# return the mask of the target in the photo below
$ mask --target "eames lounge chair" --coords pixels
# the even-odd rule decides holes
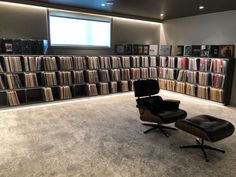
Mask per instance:
[[[134,82],[135,97],[138,97],[136,101],[137,103],[137,107],[139,110],[140,115],[140,119],[145,122],[152,122],[152,124],[148,123],[144,123],[142,124],[148,126],[152,126],[153,127],[143,132],[147,133],[153,130],[158,129],[167,137],[169,137],[169,133],[164,129],[176,130],[178,129],[162,125],[176,122],[178,120],[184,119],[187,115],[187,113],[183,110],[179,109],[179,107],[180,101],[176,100],[164,100],[159,96],[154,94],[160,93],[159,92],[160,88],[159,87],[158,81],[153,79],[150,79],[146,80],[138,80]]]

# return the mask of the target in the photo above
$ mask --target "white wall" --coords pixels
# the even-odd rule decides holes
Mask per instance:
[[[209,44],[213,45],[213,44],[217,45],[222,44],[234,44],[236,47],[236,10],[232,11],[229,11],[217,13],[181,18],[170,20],[165,21],[161,27],[160,34],[160,44],[182,45],[186,45]],[[234,73],[234,78],[232,91],[231,102],[232,105],[236,105],[236,70]],[[235,69],[236,67],[236,61],[235,63]]]

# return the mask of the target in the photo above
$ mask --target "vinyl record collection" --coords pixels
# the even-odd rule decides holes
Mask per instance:
[[[87,70],[86,73],[86,78],[88,83],[98,83],[99,81],[98,75],[98,71],[96,70]]]
[[[92,70],[93,69],[99,69],[100,68],[99,57],[95,56],[96,57],[86,57],[87,64],[87,68]]]
[[[210,100],[221,102],[223,102],[223,90],[222,89],[210,88]]]
[[[86,68],[86,57],[74,56],[73,58],[74,62],[74,66],[75,70],[85,70]]]
[[[17,93],[16,91],[8,91],[6,92],[7,94],[7,99],[10,106],[13,106],[20,105],[20,104]]]
[[[130,80],[130,70],[128,69],[121,69],[121,80]]]
[[[112,68],[122,68],[121,61],[120,57],[114,56],[112,56],[111,59],[111,64]]]
[[[37,73],[24,73],[25,77],[25,84],[26,88],[33,88],[38,87],[38,80],[36,74]]]
[[[143,68],[139,69],[141,70],[141,77],[142,79],[146,79],[149,78],[148,69],[149,68]]]
[[[110,84],[110,93],[117,93],[118,91],[117,82],[111,81],[113,82],[108,83]]]
[[[111,81],[120,81],[121,79],[120,69],[111,69],[110,71]]]
[[[186,89],[186,83],[184,82],[176,82],[176,92],[181,93],[185,93]]]
[[[165,68],[159,68],[159,76],[160,78],[169,79],[175,79],[176,70],[175,69]]]
[[[196,92],[197,86],[193,84],[186,83],[186,93],[187,95],[196,96]]]
[[[100,56],[102,57],[99,57],[100,67],[102,69],[110,69],[111,67],[110,57],[106,56],[104,57]]]
[[[73,58],[68,56],[60,56],[59,58],[58,56],[59,63],[59,67],[61,71],[68,70],[73,70],[74,69]]]
[[[25,56],[23,57],[24,69],[26,71],[34,72],[36,71],[40,71],[41,69],[41,63],[42,59],[41,57],[33,56]]]
[[[23,87],[22,83],[18,74],[8,74],[6,75],[8,87],[10,89],[19,89]]]
[[[156,56],[151,56],[150,55],[149,60],[150,67],[154,67],[157,66],[157,60]]]
[[[71,89],[70,91],[70,86],[59,86],[60,99],[71,99],[72,98]]]
[[[141,75],[140,68],[131,68],[131,72],[130,70],[131,74],[131,76],[130,76],[132,80],[140,79],[141,77]]]
[[[224,92],[225,88],[225,78],[230,77],[227,73],[229,66],[229,62],[233,62],[232,60],[224,58],[214,58],[192,57],[182,57],[178,56],[174,57],[170,56],[161,56],[159,59],[160,68],[159,69],[159,78],[160,88],[170,90],[170,87],[167,88],[167,82],[172,81],[176,81],[175,85],[175,89],[172,88],[174,91],[202,98],[224,103],[229,105],[229,99],[224,100],[224,94],[231,95],[226,93],[228,92]],[[209,90],[215,90],[211,92]]]
[[[149,67],[149,57],[147,56],[141,56],[141,67]]]
[[[86,91],[88,96],[93,96],[98,95],[97,87],[96,84],[86,84]]]
[[[138,56],[131,56],[131,66],[134,67],[140,67],[140,57]],[[156,64],[156,66],[157,66],[157,65]]]
[[[22,72],[22,68],[21,59],[20,57],[9,56],[11,57],[3,57],[4,61],[5,67],[6,72]]]
[[[109,82],[110,81],[109,70],[99,70],[99,78],[100,82]]]
[[[72,76],[70,71],[60,71],[62,72],[58,72],[59,78],[59,85],[72,85]]]
[[[57,64],[56,61],[56,57],[42,57],[44,69],[46,71],[54,71],[58,70]]]
[[[99,94],[102,95],[109,94],[109,87],[108,83],[99,83],[98,86]]]
[[[73,71],[74,77],[74,84],[81,84],[85,82],[84,77],[84,72],[82,71]]]
[[[42,76],[43,80],[42,78],[44,84],[46,87],[49,86],[54,86],[58,85],[57,81],[56,74],[55,72],[44,72],[43,74],[42,72]]]
[[[124,68],[130,68],[130,57],[128,56],[122,56],[121,59],[123,69]]]
[[[118,82],[118,87],[121,92],[125,92],[129,91],[129,88],[128,81],[122,81]]]
[[[0,73],[5,71],[3,69],[1,62],[0,64]]]
[[[0,89],[3,90],[5,89],[5,86],[4,81],[2,77],[2,75],[0,75]]]
[[[43,89],[42,87],[43,95],[43,99],[45,102],[54,101],[53,92],[52,94],[52,89],[49,87],[44,87]]]
[[[149,70],[149,78],[157,78],[158,76],[157,68],[153,67],[150,67]]]

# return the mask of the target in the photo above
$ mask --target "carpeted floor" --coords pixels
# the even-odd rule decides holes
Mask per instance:
[[[183,150],[177,147],[181,144],[191,144],[195,143],[194,137],[182,131],[172,131],[169,139],[157,131],[146,134],[142,134],[146,127],[141,124],[133,93],[117,95],[76,100],[60,104],[52,105],[48,104],[35,107],[27,107],[20,109],[13,109],[0,112],[0,177],[46,177],[50,176],[61,177],[72,177],[76,176],[89,177],[188,177],[236,177],[236,134],[212,145],[226,150],[226,154],[208,151],[210,162],[206,163],[200,150],[194,149]],[[161,95],[165,98],[177,99],[181,99],[181,108],[185,109],[188,113],[188,117],[200,114],[208,114],[220,117],[230,121],[236,126],[236,108],[223,106],[215,103],[191,97],[165,91],[161,91]]]

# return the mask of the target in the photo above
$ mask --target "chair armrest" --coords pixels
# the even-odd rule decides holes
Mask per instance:
[[[180,100],[179,102],[179,100],[175,100],[167,99],[168,100],[163,100],[163,107],[167,108],[165,109],[171,109],[169,110],[175,109],[179,109]]]

